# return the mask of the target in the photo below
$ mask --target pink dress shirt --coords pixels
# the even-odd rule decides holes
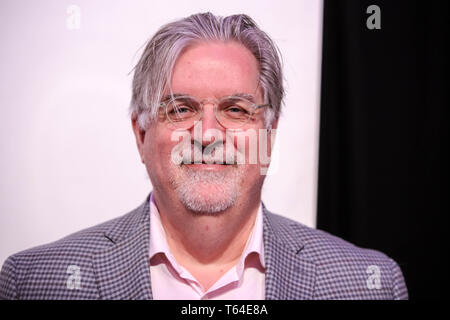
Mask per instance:
[[[152,196],[150,202],[150,266],[152,291],[154,299],[173,300],[204,300],[208,299],[215,300],[227,299],[232,300],[261,300],[265,298],[265,273],[263,236],[262,209],[260,205],[253,229],[238,263],[226,273],[206,291],[196,279],[182,266],[176,260],[172,254],[166,240],[166,235],[162,225],[159,213]]]

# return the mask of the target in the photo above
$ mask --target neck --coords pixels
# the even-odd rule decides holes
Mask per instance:
[[[166,233],[167,241],[172,253],[180,264],[197,266],[202,265],[220,265],[225,266],[235,264],[240,258],[253,227],[260,204],[260,193],[253,197],[253,201],[243,201],[238,199],[234,206],[224,211],[214,215],[203,215],[189,211],[178,201],[173,201],[164,197],[160,197],[156,189],[154,193],[154,198],[160,213],[161,221]]]

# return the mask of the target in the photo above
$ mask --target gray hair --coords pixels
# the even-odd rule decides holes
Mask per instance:
[[[170,81],[176,60],[185,47],[199,41],[236,41],[248,49],[255,57],[259,65],[260,82],[265,102],[270,104],[270,108],[266,109],[265,118],[266,126],[269,127],[275,119],[279,117],[284,96],[282,72],[281,55],[277,46],[257,25],[248,15],[240,14],[223,17],[208,12],[193,15],[167,24],[161,27],[148,42],[140,59],[134,69],[134,75],[132,85],[132,96],[130,106],[130,114],[136,118],[141,129],[146,128],[150,120],[156,119],[158,109],[164,90],[168,87],[171,93]]]

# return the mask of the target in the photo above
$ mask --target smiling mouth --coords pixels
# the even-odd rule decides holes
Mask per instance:
[[[223,166],[232,165],[234,164],[220,163],[208,163],[204,161],[200,162],[186,163],[183,164],[186,165],[212,165]]]
[[[202,162],[182,164],[182,166],[187,166],[187,168],[202,170],[222,170],[230,167],[234,167],[235,166],[234,164],[220,163],[207,163],[203,161]]]

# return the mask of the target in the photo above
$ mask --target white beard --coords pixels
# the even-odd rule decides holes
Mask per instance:
[[[242,166],[235,166],[231,167],[223,171],[218,172],[214,171],[198,170],[186,167],[178,168],[179,173],[175,179],[170,179],[175,189],[180,200],[186,208],[196,213],[212,215],[219,213],[233,206],[237,200],[242,174]]]
[[[219,213],[233,206],[238,198],[239,191],[239,187],[242,183],[245,171],[245,165],[233,164],[229,164],[225,170],[221,171],[210,171],[190,168],[184,164],[180,165],[175,165],[172,161],[172,166],[173,170],[169,173],[169,179],[174,189],[177,193],[179,199],[186,208],[193,212],[201,214],[212,215]],[[201,144],[195,143],[192,145],[184,146],[184,148],[191,149],[192,153],[180,151],[184,163],[192,163],[194,154],[199,155],[201,159],[208,163],[225,163],[228,155],[222,143],[218,143],[212,152],[202,155],[201,148]],[[242,152],[238,150],[234,150],[234,154],[242,156]],[[231,158],[226,162],[233,162]]]

